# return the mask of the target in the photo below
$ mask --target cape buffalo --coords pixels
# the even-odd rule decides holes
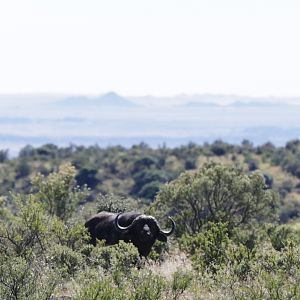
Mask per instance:
[[[110,245],[117,244],[119,240],[123,240],[126,242],[132,242],[138,249],[140,256],[147,257],[151,250],[153,244],[157,240],[165,242],[167,241],[167,237],[173,233],[175,229],[175,223],[171,217],[169,217],[172,223],[172,227],[168,232],[161,229],[156,219],[152,216],[135,212],[119,213],[120,214],[103,211],[93,216],[86,221],[85,226],[90,234],[92,244],[96,246],[96,239],[102,239],[106,241],[106,245]]]

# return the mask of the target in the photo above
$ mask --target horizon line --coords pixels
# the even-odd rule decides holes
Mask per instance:
[[[49,92],[45,91],[25,92],[0,92],[0,97],[7,96],[41,96],[39,95],[48,96],[90,96],[90,97],[106,95],[112,93],[123,97],[134,98],[145,98],[149,97],[156,98],[167,98],[188,97],[204,96],[223,97],[241,97],[255,99],[261,98],[266,99],[294,99],[300,100],[300,95],[296,96],[295,95],[291,96],[285,95],[256,95],[233,93],[209,92],[204,92],[192,93],[184,92],[173,94],[152,94],[146,93],[148,94],[133,95],[122,93],[114,90],[110,90],[106,92],[89,93],[91,92],[69,92],[63,91],[65,92],[53,91]]]

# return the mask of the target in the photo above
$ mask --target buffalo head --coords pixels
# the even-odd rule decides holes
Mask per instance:
[[[154,244],[155,240],[160,240],[158,241],[166,242],[168,237],[174,232],[175,228],[175,223],[173,219],[169,217],[172,223],[172,228],[168,231],[162,230],[159,225],[157,221],[153,216],[145,215],[140,215],[135,218],[130,225],[126,226],[121,226],[119,223],[119,218],[121,214],[118,214],[115,219],[114,224],[117,231],[125,235],[129,235],[133,244],[139,249],[141,255],[147,256],[151,250],[152,245]]]

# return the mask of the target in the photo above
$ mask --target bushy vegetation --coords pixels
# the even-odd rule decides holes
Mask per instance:
[[[0,299],[300,299],[300,227],[297,219],[300,205],[299,191],[299,177],[293,163],[300,154],[299,141],[291,141],[286,147],[278,148],[269,143],[255,148],[249,141],[244,141],[241,146],[232,146],[221,141],[201,146],[192,144],[172,149],[165,147],[153,150],[143,143],[126,150],[122,147],[99,148],[95,146],[87,148],[72,146],[63,149],[50,144],[37,148],[25,147],[17,158],[9,159],[7,150],[1,151],[0,168],[1,196],[0,203]],[[171,215],[177,223],[176,234],[166,243],[156,242],[147,260],[140,258],[137,250],[132,244],[123,242],[108,247],[100,240],[95,248],[88,243],[89,237],[83,225],[87,217],[99,210],[118,212],[136,210],[152,214],[163,223]]]
[[[265,189],[265,180],[262,174],[255,172],[246,175],[241,168],[234,166],[228,166],[211,162],[204,164],[201,168],[194,172],[187,172],[183,173],[175,180],[168,184],[164,185],[158,194],[155,202],[155,206],[158,210],[174,216],[178,228],[177,235],[182,235],[183,233],[194,234],[200,231],[203,226],[210,222],[222,222],[227,223],[227,228],[231,231],[234,229],[248,225],[255,226],[255,223],[262,223],[274,219],[277,205],[277,199],[276,195],[273,191]]]

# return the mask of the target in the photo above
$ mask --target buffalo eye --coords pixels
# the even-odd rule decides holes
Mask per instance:
[[[151,234],[151,229],[148,224],[145,224],[143,227],[143,232],[147,234],[149,237]]]

